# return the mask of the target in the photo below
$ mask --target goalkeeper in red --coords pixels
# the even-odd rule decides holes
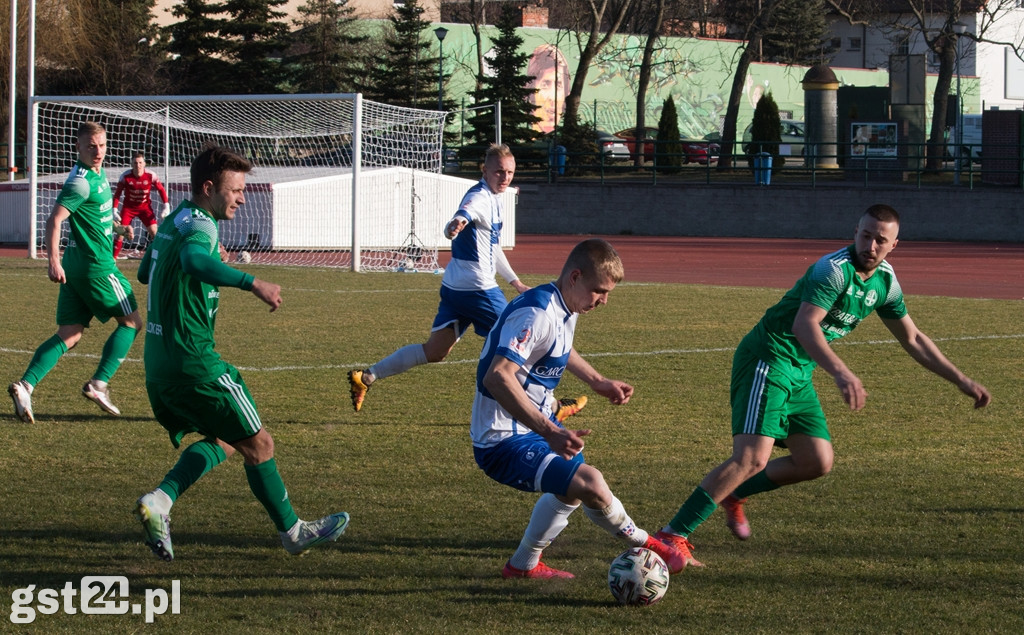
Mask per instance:
[[[205,474],[237,451],[242,455],[249,487],[271,518],[287,551],[295,556],[316,545],[336,540],[346,529],[350,516],[342,512],[309,522],[298,519],[274,460],[274,441],[263,427],[252,397],[238,371],[215,352],[214,331],[221,287],[235,287],[252,293],[275,310],[281,305],[280,287],[227,266],[218,257],[218,222],[231,220],[244,202],[245,176],[252,167],[248,160],[226,148],[206,145],[191,166],[192,200],[184,200],[162,224],[142,259],[138,273],[139,281],[149,285],[145,350],[146,387],[153,413],[177,448],[185,434],[198,431],[204,438],[188,446],[157,488],[139,498],[135,511],[144,528],[146,543],[158,557],[169,562],[174,557],[169,528],[169,512],[176,499]]]
[[[861,381],[832,350],[828,343],[847,335],[874,310],[909,355],[923,367],[952,383],[981,409],[992,399],[987,389],[961,372],[917,326],[908,314],[901,289],[891,265],[884,259],[898,244],[899,214],[887,205],[873,205],[861,217],[855,231],[854,244],[820,258],[776,305],[772,306],[739,345],[734,355],[731,385],[733,455],[706,476],[666,527],[655,535],[690,556],[690,565],[701,565],[692,558],[688,536],[721,505],[725,509],[727,526],[738,539],[747,539],[751,532],[742,507],[747,497],[826,475],[833,466],[833,447],[824,413],[812,382],[812,370],[818,365],[832,377],[851,411],[864,407],[867,393]],[[770,460],[775,444],[789,449],[789,455]]]
[[[166,217],[170,211],[168,195],[164,186],[155,173],[146,168],[145,154],[138,152],[133,156],[133,167],[120,175],[113,197],[113,210],[115,218],[120,218],[121,225],[130,226],[137,216],[147,229],[150,241],[154,240],[158,225],[151,201],[151,191],[155,188],[160,196],[163,204],[161,218]],[[123,245],[123,239],[117,235],[114,244],[114,257],[119,258]],[[123,193],[124,201],[119,210],[119,202]]]

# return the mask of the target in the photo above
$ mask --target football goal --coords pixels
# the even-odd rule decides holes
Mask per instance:
[[[346,267],[359,271],[437,271],[439,247],[447,243],[442,236],[443,224],[451,217],[467,187],[466,180],[441,175],[445,113],[391,106],[362,99],[360,94],[324,95],[109,97],[34,97],[30,157],[30,206],[34,213],[29,244],[31,257],[45,257],[44,225],[62,185],[77,158],[75,136],[80,123],[89,120],[101,122],[107,130],[108,148],[104,166],[112,187],[137,152],[144,152],[149,167],[166,184],[172,209],[190,194],[189,165],[205,141],[213,141],[232,148],[254,161],[254,170],[247,176],[246,202],[233,221],[221,225],[221,242],[232,255],[259,263]],[[145,228],[134,226],[138,249],[146,238]]]

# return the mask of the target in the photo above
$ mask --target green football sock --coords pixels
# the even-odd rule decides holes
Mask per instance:
[[[669,526],[678,533],[684,536],[688,536],[714,512],[717,506],[708,492],[701,487],[697,487],[670,522]]]
[[[277,469],[275,460],[271,459],[257,465],[244,464],[248,482],[253,493],[266,509],[279,532],[287,531],[297,522],[298,518],[291,504],[283,481]]]
[[[173,502],[200,478],[227,458],[224,449],[212,441],[204,439],[191,444],[183,451],[177,463],[167,474],[159,486],[170,498]]]
[[[131,327],[119,325],[108,338],[104,346],[99,364],[93,378],[98,381],[108,382],[117,370],[127,355],[139,331]]]
[[[33,387],[54,368],[68,350],[67,345],[59,336],[55,335],[41,344],[40,344],[25,370],[25,374],[21,376],[21,380],[28,383]]]
[[[773,482],[766,476],[766,471],[762,470],[738,486],[732,495],[736,498],[745,498],[752,495],[777,489],[781,486]]]

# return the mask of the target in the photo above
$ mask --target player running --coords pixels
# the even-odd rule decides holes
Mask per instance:
[[[360,411],[368,390],[377,380],[399,374],[419,365],[443,361],[472,323],[477,334],[485,337],[508,302],[494,279],[498,273],[520,294],[530,289],[522,283],[511,267],[500,245],[503,217],[499,195],[506,191],[512,182],[516,166],[515,158],[507,145],[492,144],[486,151],[482,179],[468,190],[454,216],[446,226],[443,234],[452,241],[452,258],[443,275],[438,310],[428,340],[424,343],[404,346],[368,368],[349,372],[350,394],[355,411]],[[557,401],[557,419],[562,421],[579,412],[586,404],[587,397]]]
[[[35,387],[56,365],[65,353],[76,345],[94,317],[103,324],[113,317],[118,325],[105,343],[98,366],[93,376],[82,388],[82,395],[111,415],[120,415],[120,410],[111,402],[108,383],[127,355],[142,325],[135,298],[129,282],[117,268],[112,252],[112,235],[116,232],[132,238],[131,228],[118,224],[113,217],[109,184],[102,165],[107,149],[107,136],[104,126],[95,122],[83,122],[77,132],[78,160],[64,184],[46,223],[45,245],[47,250],[49,280],[60,284],[56,313],[57,333],[38,347],[20,381],[10,384],[9,390],[17,417],[28,424],[35,421],[31,396]],[[71,237],[62,256],[60,249],[62,223],[67,220]]]
[[[158,557],[169,562],[174,556],[169,527],[169,512],[176,499],[197,480],[236,451],[244,457],[244,467],[250,489],[269,514],[287,551],[296,556],[316,545],[336,540],[346,529],[350,516],[342,511],[311,522],[298,519],[274,460],[274,441],[262,425],[256,406],[239,372],[215,351],[214,330],[221,286],[234,287],[251,292],[275,311],[281,304],[280,287],[227,266],[218,258],[218,222],[232,220],[244,200],[245,176],[253,167],[247,159],[225,148],[207,144],[193,162],[191,169],[192,201],[185,200],[162,224],[139,265],[138,280],[149,285],[145,354],[146,386],[153,413],[178,448],[183,436],[196,431],[205,437],[188,446],[157,488],[137,499],[136,513],[144,528],[146,543]]]
[[[150,242],[155,237],[158,224],[152,206],[151,191],[154,187],[160,195],[163,205],[161,218],[166,217],[170,210],[168,195],[164,186],[155,173],[147,168],[144,154],[138,151],[133,158],[133,167],[120,175],[113,197],[113,212],[123,225],[130,226],[134,218],[138,217],[147,229]],[[119,258],[124,243],[119,235],[114,241],[114,258]],[[119,210],[119,201],[123,191],[124,201]]]
[[[733,455],[704,478],[667,526],[656,535],[692,558],[688,536],[721,505],[725,509],[727,525],[736,537],[745,541],[751,532],[742,507],[747,497],[784,486],[825,476],[833,466],[833,450],[827,423],[812,381],[814,366],[820,366],[832,377],[851,410],[861,410],[868,395],[861,381],[829,347],[829,342],[845,336],[873,311],[917,363],[952,383],[974,401],[974,408],[986,407],[992,398],[986,388],[963,374],[915,324],[909,316],[892,266],[884,259],[898,244],[899,214],[887,205],[872,205],[861,217],[855,231],[854,244],[819,259],[778,303],[767,310],[762,319],[741,342],[734,355],[731,388]],[[770,461],[775,445],[787,447],[790,454]]]

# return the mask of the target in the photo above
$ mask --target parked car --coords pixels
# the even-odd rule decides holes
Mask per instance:
[[[598,147],[605,159],[614,161],[630,159],[630,151],[627,145],[626,139],[601,130],[596,130],[596,142]]]
[[[692,163],[707,164],[709,160],[713,163],[717,161],[720,154],[720,145],[716,142],[701,140],[680,140],[685,156],[684,163]],[[654,127],[643,127],[644,138],[640,141],[645,162],[654,160],[656,150],[658,129]],[[629,150],[630,159],[635,159],[638,151],[635,136],[635,127],[614,133],[624,139]]]
[[[780,136],[779,155],[802,156],[804,152],[805,134],[805,125],[803,121],[784,119],[780,120]],[[743,149],[747,154],[751,154],[751,132],[752,124],[748,125],[743,134]]]

